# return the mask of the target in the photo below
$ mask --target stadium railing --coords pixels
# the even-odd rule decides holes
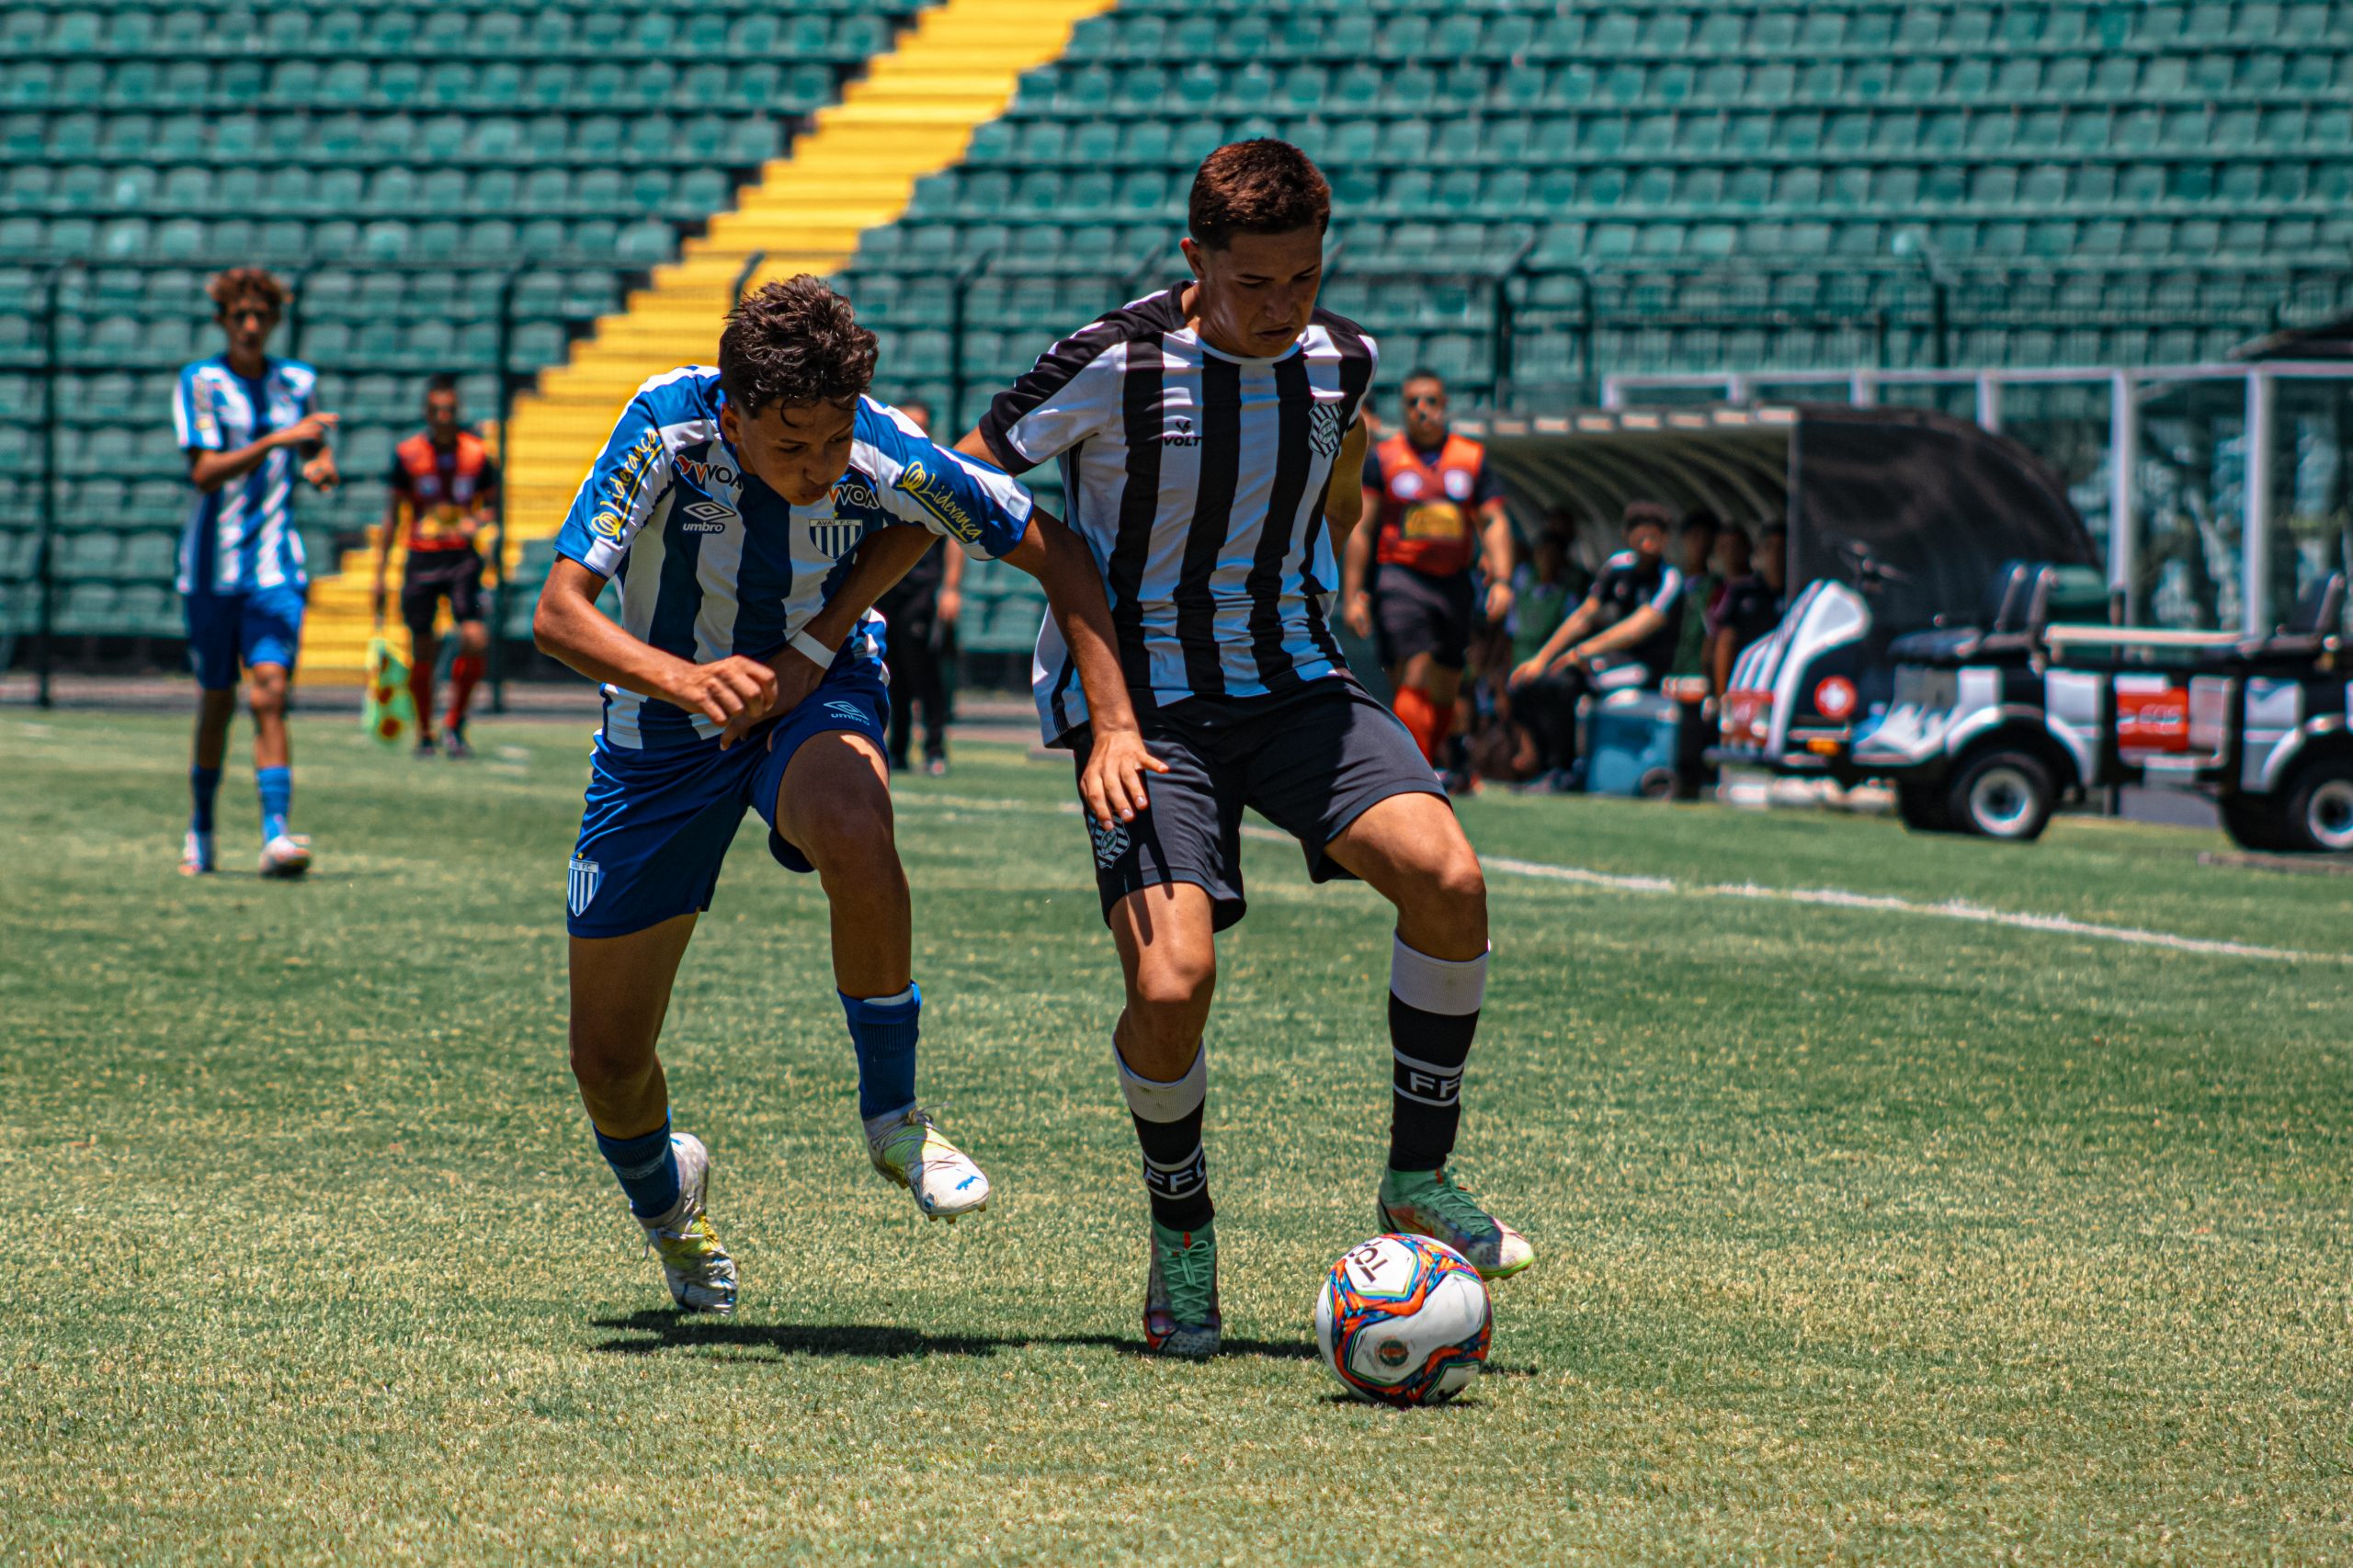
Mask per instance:
[[[159,574],[76,570],[69,578],[59,570],[63,494],[69,483],[88,480],[61,449],[78,426],[60,402],[60,378],[141,370],[155,375],[201,355],[177,347],[78,356],[62,345],[60,324],[70,285],[97,272],[136,274],[190,271],[186,263],[76,258],[52,263],[42,271],[33,301],[36,333],[28,351],[0,348],[0,373],[30,375],[37,389],[31,428],[34,451],[29,560],[0,558],[0,669],[13,664],[16,641],[30,631],[36,703],[50,707],[61,625],[60,592],[70,584],[129,590],[153,586]],[[428,363],[410,352],[392,357],[343,354],[318,368],[324,377],[384,376],[421,382],[433,369],[454,369],[492,380],[496,412],[486,421],[502,457],[515,394],[529,386],[544,362],[546,345],[530,353],[522,349],[525,326],[560,321],[567,336],[586,329],[594,312],[569,312],[542,303],[526,315],[517,308],[523,280],[547,269],[533,264],[499,272],[494,311],[472,324],[477,335],[486,327],[492,341]],[[306,327],[321,312],[304,308],[305,270],[279,269],[290,297],[275,349],[288,358],[305,358]],[[507,626],[512,574],[506,568],[506,496],[503,486],[498,496],[494,626]],[[506,638],[494,636],[489,656],[492,710],[503,710]],[[369,274],[440,275],[447,267],[390,263],[370,266]],[[0,515],[0,540],[23,533],[23,516]],[[345,472],[344,483],[374,488],[375,474]],[[153,410],[159,425],[169,419],[165,404]]]

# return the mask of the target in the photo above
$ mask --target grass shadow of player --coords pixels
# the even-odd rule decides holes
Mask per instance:
[[[1144,1355],[1144,1346],[1133,1337],[1111,1335],[1030,1335],[1001,1336],[932,1333],[895,1324],[755,1323],[673,1311],[647,1310],[623,1316],[594,1320],[594,1326],[617,1333],[593,1347],[607,1354],[648,1355],[668,1350],[723,1349],[767,1351],[779,1359],[797,1355],[884,1359],[940,1356],[989,1357],[1003,1350],[1051,1346],[1108,1348],[1123,1354]],[[1311,1360],[1316,1353],[1313,1343],[1227,1338],[1222,1354],[1278,1359]]]

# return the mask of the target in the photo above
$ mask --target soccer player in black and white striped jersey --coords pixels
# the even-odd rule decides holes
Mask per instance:
[[[1433,773],[1404,727],[1354,681],[1326,622],[1339,551],[1360,517],[1366,434],[1358,414],[1378,361],[1375,342],[1350,322],[1315,307],[1330,207],[1327,183],[1302,153],[1279,140],[1251,140],[1220,148],[1203,162],[1191,191],[1185,254],[1194,278],[1108,312],[1054,346],[991,409],[960,449],[1017,473],[1059,458],[1075,528],[1104,573],[1122,669],[1151,750],[1162,766],[1142,807],[1092,831],[1100,899],[1124,967],[1127,1006],[1113,1033],[1120,1079],[1141,1140],[1152,1218],[1144,1335],[1154,1350],[1198,1358],[1218,1348],[1216,1242],[1200,1133],[1206,1082],[1202,1035],[1215,981],[1215,933],[1243,917],[1239,819],[1250,806],[1301,840],[1313,881],[1358,876],[1397,906],[1389,1004],[1394,1072],[1390,1155],[1376,1198],[1381,1228],[1428,1233],[1461,1251],[1489,1278],[1515,1272],[1533,1260],[1529,1244],[1448,1177],[1461,1075],[1483,998],[1488,947],[1483,876]],[[1085,701],[1051,618],[1042,628],[1033,683],[1046,740],[1071,745],[1083,770],[1093,743]]]

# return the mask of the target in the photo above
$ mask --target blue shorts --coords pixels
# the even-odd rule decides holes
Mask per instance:
[[[769,825],[768,848],[779,863],[798,873],[814,869],[804,853],[776,832],[774,812],[780,781],[799,747],[817,734],[845,731],[865,734],[879,746],[884,743],[889,702],[883,677],[871,667],[860,667],[829,676],[773,726],[722,752],[715,741],[663,749],[635,750],[612,746],[601,733],[595,744],[584,818],[570,866],[567,928],[573,936],[595,938],[627,935],[710,906],[721,867],[747,807]]]
[[[276,664],[291,671],[296,662],[305,607],[305,588],[290,585],[239,593],[191,592],[183,597],[190,662],[200,687],[207,690],[233,689],[238,683],[240,669]]]

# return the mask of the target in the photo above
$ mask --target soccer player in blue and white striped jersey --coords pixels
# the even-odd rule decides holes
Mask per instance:
[[[673,1127],[657,1042],[675,972],[746,809],[760,813],[771,856],[791,870],[818,873],[831,907],[833,971],[859,1069],[859,1110],[876,1170],[909,1188],[926,1216],[953,1218],[985,1205],[989,1183],[915,1101],[915,1057],[921,994],[912,977],[909,892],[895,849],[887,783],[884,627],[870,608],[943,534],[972,554],[1005,560],[1038,576],[1069,642],[1102,739],[1086,791],[1099,822],[1129,821],[1146,805],[1141,775],[1154,769],[1117,671],[1109,614],[1086,548],[1001,471],[934,446],[909,419],[863,395],[874,371],[875,340],[822,280],[807,276],[757,290],[731,312],[715,370],[693,366],[649,380],[629,404],[566,517],[533,626],[540,648],[605,685],[605,714],[569,880],[572,1064],[602,1151],[664,1266],[673,1298],[688,1310],[732,1311],[737,1276],[705,1212],[710,1153]],[[620,583],[619,624],[595,608],[611,578]]]
[[[176,435],[197,493],[182,540],[176,585],[183,597],[191,662],[201,691],[191,771],[192,812],[179,869],[192,875],[213,871],[213,811],[242,668],[255,727],[255,758],[262,819],[261,873],[266,877],[300,877],[310,866],[309,839],[288,831],[291,788],[290,754],[285,718],[288,688],[299,647],[308,579],[291,504],[297,477],[324,491],[339,482],[328,439],[337,417],[313,405],[316,374],[307,364],[267,357],[265,347],[282,313],[285,293],[278,280],[261,268],[239,267],[216,275],[207,289],[228,342],[222,353],[183,369],[173,403]]]

